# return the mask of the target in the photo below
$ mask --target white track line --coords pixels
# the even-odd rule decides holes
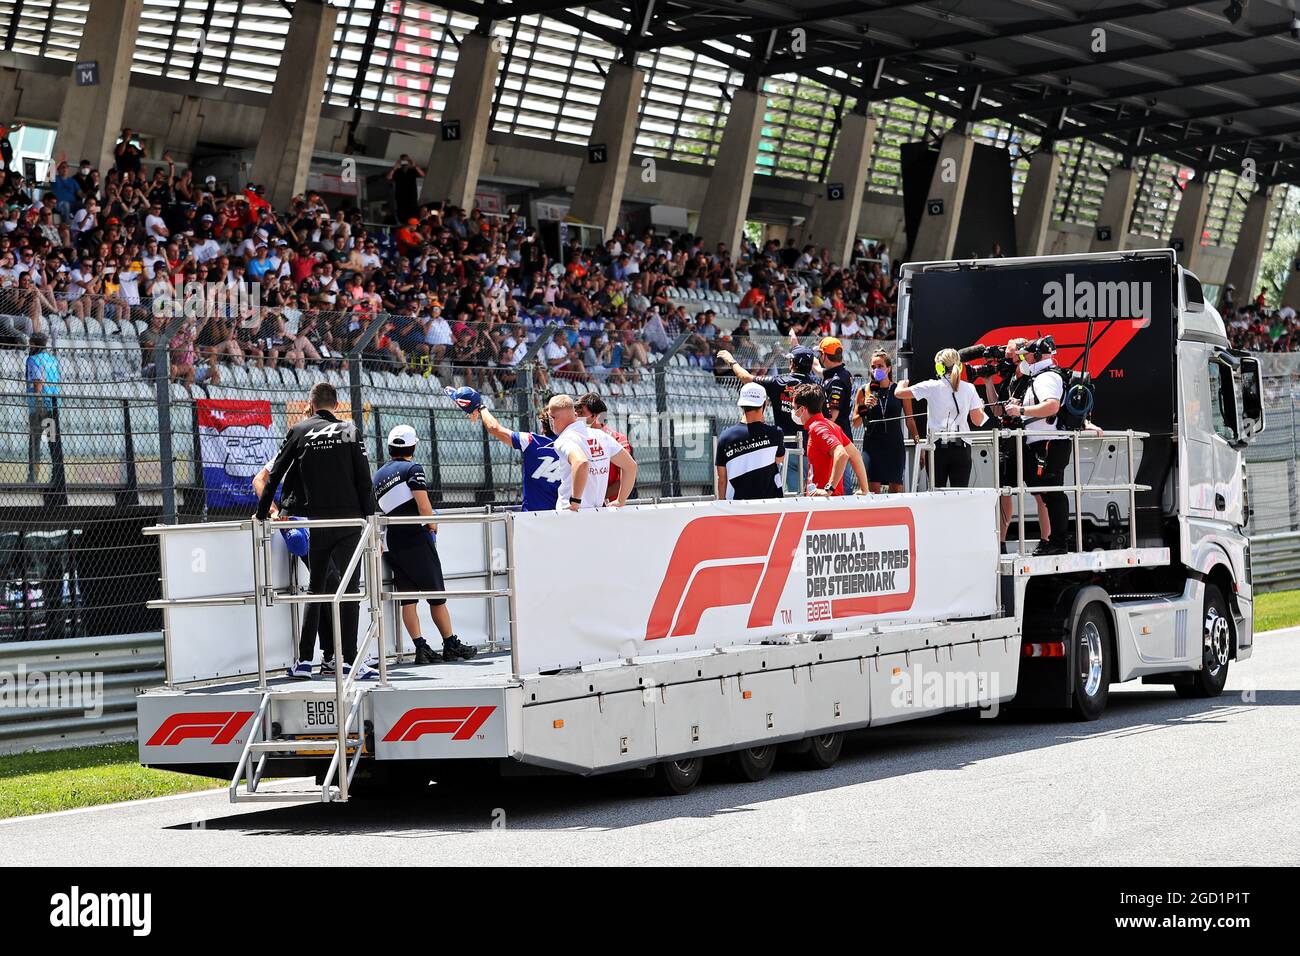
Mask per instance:
[[[175,801],[227,792],[228,786],[223,787],[171,795],[118,802],[93,806],[76,808],[42,814],[36,814],[0,819],[0,826],[36,821],[44,821],[69,816]],[[281,784],[310,779],[314,782],[314,778],[284,778],[273,782],[277,784]],[[304,802],[314,802],[305,798]]]

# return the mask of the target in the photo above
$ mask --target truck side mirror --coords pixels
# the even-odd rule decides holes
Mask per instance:
[[[1240,403],[1241,435],[1243,442],[1248,443],[1264,432],[1266,426],[1264,405],[1262,397],[1262,376],[1258,358],[1251,356],[1243,356],[1238,374],[1240,383],[1241,399]]]

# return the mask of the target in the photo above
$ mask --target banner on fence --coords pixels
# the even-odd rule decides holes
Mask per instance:
[[[514,558],[516,567],[517,651],[522,674],[600,662],[748,643],[783,634],[854,629],[878,623],[922,622],[989,615],[997,610],[996,494],[990,488],[932,494],[667,505],[572,513],[528,513],[515,515]]]
[[[204,483],[208,508],[255,507],[257,500],[252,488],[252,479],[278,452],[279,440],[272,430],[271,408],[267,400],[199,399],[197,403]]]

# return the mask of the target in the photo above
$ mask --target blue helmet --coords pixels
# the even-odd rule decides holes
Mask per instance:
[[[811,348],[800,346],[793,349],[790,354],[790,362],[792,369],[798,372],[807,373],[812,370],[815,354]]]
[[[300,558],[306,558],[309,551],[309,534],[308,529],[297,527],[280,528],[280,532],[290,553]]]
[[[457,388],[447,387],[443,390],[459,408],[468,414],[483,407],[483,401],[481,394],[476,390],[467,386]]]

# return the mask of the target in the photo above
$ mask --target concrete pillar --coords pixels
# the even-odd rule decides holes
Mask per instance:
[[[1059,173],[1062,163],[1060,156],[1049,148],[1033,155],[1029,161],[1028,175],[1022,191],[1019,206],[1015,216],[1016,256],[1040,256],[1046,253],[1047,237],[1053,211]]]
[[[910,261],[934,261],[950,259],[953,254],[973,153],[973,140],[969,136],[954,130],[944,134],[914,247],[909,254]],[[941,212],[934,213],[931,209],[936,209],[941,202]]]
[[[459,207],[471,210],[486,149],[486,138],[490,122],[490,109],[497,77],[500,52],[493,46],[493,37],[472,33],[462,39],[451,85],[432,153],[427,164],[421,195],[421,202],[444,200]]]
[[[1242,303],[1251,300],[1258,290],[1258,278],[1266,243],[1273,204],[1282,190],[1264,187],[1255,192],[1248,201],[1226,276],[1225,284],[1233,284],[1235,291],[1235,302]]]
[[[164,141],[164,152],[170,152],[175,160],[187,163],[191,161],[200,135],[204,118],[203,111],[203,101],[199,97],[186,95],[179,108],[173,112]]]
[[[1281,300],[1281,305],[1290,305],[1294,308],[1300,309],[1300,269],[1294,269],[1295,263],[1291,263],[1293,267],[1288,277]],[[1244,293],[1239,290],[1236,301],[1239,306],[1253,300],[1253,295],[1249,293]]]
[[[867,162],[874,139],[876,123],[875,118],[855,113],[844,114],[824,186],[821,193],[814,201],[811,213],[803,231],[803,243],[828,248],[833,261],[843,266],[849,261],[857,234],[865,188],[865,175]]]
[[[714,167],[710,172],[705,198],[700,214],[697,230],[711,252],[718,241],[726,244],[733,257],[739,248],[750,199],[757,151],[761,135],[766,97],[757,92],[740,88],[732,94],[731,106]]]
[[[295,4],[272,95],[265,114],[254,159],[251,180],[266,187],[266,197],[276,208],[285,208],[293,197],[304,190],[319,125],[325,77],[338,10],[318,0],[299,0]]]
[[[70,164],[87,158],[103,172],[113,164],[113,151],[122,129],[133,52],[140,22],[143,0],[92,0],[88,9],[75,64],[68,72],[68,82],[58,123],[54,155],[65,154]],[[81,85],[92,79],[96,82]]]
[[[1170,237],[1171,246],[1176,247],[1177,241],[1181,240],[1183,248],[1178,254],[1178,260],[1187,269],[1196,272],[1202,257],[1202,240],[1210,198],[1206,180],[1200,176],[1187,184],[1183,190]]]
[[[589,143],[588,151],[577,178],[570,214],[578,220],[602,227],[608,237],[616,227],[623,197],[645,79],[644,71],[622,63],[616,63],[609,67]]]
[[[22,74],[20,70],[7,67],[0,69],[0,117],[4,117],[9,122],[15,121],[19,113],[22,92]]]
[[[1115,166],[1109,173],[1090,248],[1091,252],[1123,250],[1129,248],[1128,229],[1138,182],[1137,171],[1131,167]]]

